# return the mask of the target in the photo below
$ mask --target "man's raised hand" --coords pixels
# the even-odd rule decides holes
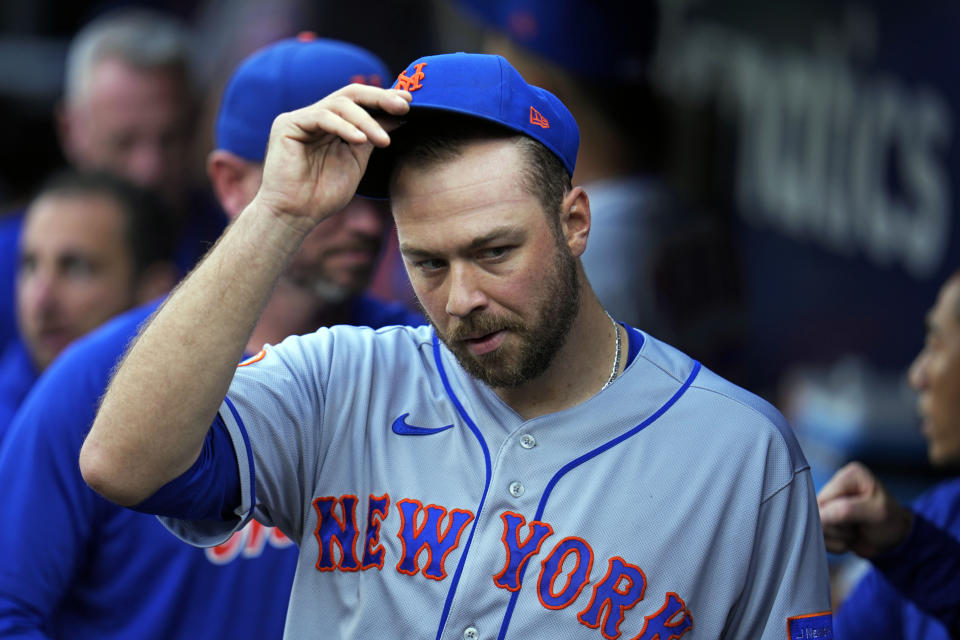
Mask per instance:
[[[343,209],[354,195],[374,146],[385,147],[391,142],[388,133],[399,125],[399,117],[407,113],[411,97],[408,92],[357,84],[351,84],[304,108],[278,116],[272,126],[264,167],[263,178],[255,203],[304,235],[325,218]],[[371,111],[381,114],[375,117]]]

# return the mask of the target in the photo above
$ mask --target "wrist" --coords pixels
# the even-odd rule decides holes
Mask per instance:
[[[900,506],[897,510],[896,517],[894,521],[895,526],[891,527],[891,534],[884,545],[870,559],[876,563],[881,563],[886,559],[899,557],[910,545],[910,541],[914,532],[914,512],[909,508]]]
[[[272,208],[255,198],[241,213],[234,223],[237,233],[241,234],[246,243],[252,246],[257,253],[265,258],[273,258],[283,263],[287,262],[299,248],[311,229],[305,228],[304,220],[278,213]]]

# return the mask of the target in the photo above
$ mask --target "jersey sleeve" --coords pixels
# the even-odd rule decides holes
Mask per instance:
[[[189,520],[232,520],[238,515],[232,512],[240,502],[240,480],[231,440],[224,423],[218,414],[204,441],[200,455],[189,469],[163,486],[147,499],[130,508],[139,512]]]
[[[310,474],[316,467],[317,450],[323,427],[327,373],[336,344],[330,331],[322,329],[307,336],[291,336],[275,347],[268,345],[263,351],[239,366],[226,397],[218,413],[232,442],[234,458],[239,477],[240,499],[232,518],[197,520],[161,517],[161,522],[176,535],[187,542],[201,546],[221,544],[253,518],[266,525],[276,527],[296,541],[302,522],[302,504],[314,476],[304,477],[305,470]]]
[[[746,585],[728,631],[729,637],[773,640],[785,637],[785,629],[790,630],[789,638],[800,637],[830,638],[832,625],[828,570],[812,480],[807,468],[796,472],[792,480],[764,501],[759,511],[754,550],[749,573],[750,579]]]

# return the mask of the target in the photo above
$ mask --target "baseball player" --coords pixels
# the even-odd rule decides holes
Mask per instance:
[[[638,329],[611,320],[592,292],[579,262],[591,227],[587,193],[569,184],[578,147],[577,124],[556,97],[526,83],[502,57],[459,53],[420,58],[402,72],[392,90],[352,85],[274,122],[261,190],[219,243],[142,332],[112,381],[80,456],[85,480],[113,501],[160,514],[175,533],[197,544],[216,544],[252,518],[276,526],[299,544],[300,554],[285,631],[287,638],[646,638],[830,638],[832,633],[825,553],[808,465],[782,418],[772,407]],[[351,197],[358,186],[365,195],[389,195],[407,271],[432,326],[372,329],[338,326],[284,341],[238,367],[234,366],[271,286],[307,232]]]
[[[0,550],[0,637],[144,640],[278,638],[282,633],[298,554],[293,542],[279,531],[251,521],[219,545],[201,550],[178,541],[153,517],[116,506],[94,493],[83,481],[75,461],[115,364],[142,324],[156,310],[157,303],[131,311],[64,352],[41,377],[10,426],[0,448],[0,486],[6,487],[0,506]],[[387,75],[386,67],[374,54],[344,42],[305,37],[284,39],[252,54],[234,73],[219,113],[216,141],[214,183],[225,208],[231,210],[251,180],[257,183],[271,122],[280,111],[306,105],[347,82]],[[299,256],[295,287],[287,282],[283,293],[271,292],[285,313],[257,319],[261,339],[298,328],[296,321],[319,321],[320,311],[341,313],[346,321],[373,327],[419,319],[398,305],[382,303],[361,294],[364,276],[369,277],[370,244],[350,237],[361,227],[385,231],[384,225],[352,207],[327,218],[327,236]],[[332,303],[311,286],[314,275],[353,294]],[[220,180],[229,169],[243,184],[226,185]]]

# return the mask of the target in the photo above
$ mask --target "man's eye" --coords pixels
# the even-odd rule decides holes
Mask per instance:
[[[482,249],[478,254],[481,259],[496,259],[504,257],[509,251],[511,247],[501,246],[499,247],[493,247]]]
[[[90,275],[94,272],[94,266],[88,261],[75,259],[64,262],[64,272],[69,275],[77,277],[86,277]]]
[[[422,260],[415,263],[416,267],[421,270],[426,271],[436,271],[442,269],[445,265],[444,261],[437,259],[425,259],[427,260]]]
[[[31,256],[22,256],[19,261],[18,268],[18,274],[22,276],[32,273],[36,268],[36,259]]]

